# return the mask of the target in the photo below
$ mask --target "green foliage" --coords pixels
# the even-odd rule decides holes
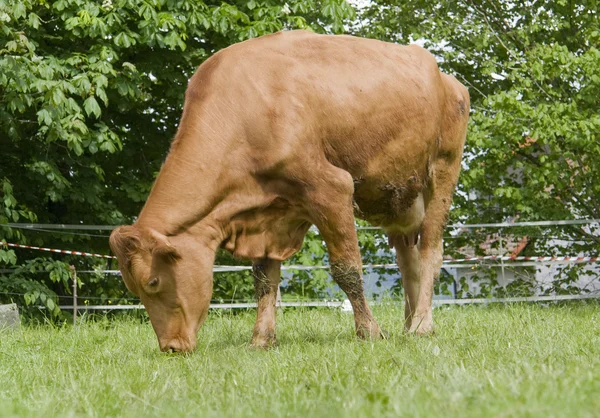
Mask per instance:
[[[598,1],[530,3],[514,7],[509,3],[487,2],[451,2],[401,1],[374,2],[362,17],[376,22],[359,30],[364,35],[405,42],[422,38],[426,47],[439,57],[441,67],[454,75],[470,89],[473,110],[466,151],[466,159],[453,218],[472,221],[500,221],[517,216],[528,220],[564,219],[574,217],[600,218],[600,185],[591,180],[600,177],[600,116],[596,93],[600,87],[600,22],[596,17]]]
[[[238,1],[146,0],[57,0],[10,0],[0,3],[0,146],[0,224],[11,222],[114,224],[130,223],[140,211],[178,125],[187,81],[199,65],[215,52],[239,41],[283,29],[308,28],[320,32],[345,32],[403,43],[419,40],[437,56],[441,66],[471,89],[472,113],[463,172],[450,221],[483,222],[600,217],[600,117],[597,94],[600,89],[600,26],[597,16],[598,0],[526,2],[516,7],[511,3],[490,1],[442,2],[391,0],[369,2],[357,11],[344,0]],[[529,228],[518,230],[514,235],[531,237],[524,254],[597,254],[600,250],[597,227],[551,229]],[[60,280],[54,281],[45,269],[27,272],[28,261],[42,254],[1,247],[0,268],[18,268],[12,273],[2,273],[0,291],[33,295],[30,284],[46,289],[46,300],[68,295],[70,287]],[[106,234],[55,233],[27,231],[0,227],[0,240],[103,253],[108,253]],[[327,270],[286,272],[284,296],[311,298],[335,295]],[[118,301],[128,297],[119,277],[89,274],[80,276],[82,292],[100,302]],[[215,275],[215,300],[249,299],[252,294],[252,279],[249,271]],[[366,263],[395,263],[384,236],[374,230],[358,233]],[[459,257],[466,247],[483,256],[479,243],[490,239],[483,231],[446,235],[445,253]],[[528,280],[498,290],[492,268],[478,273],[478,287],[482,295],[523,294],[533,291]],[[292,264],[315,265],[328,263],[319,234],[311,232]],[[562,268],[556,281],[545,292],[576,293],[575,281],[590,273],[583,268]],[[79,270],[117,268],[114,263],[54,254],[45,258],[76,265]],[[466,295],[471,292],[444,273],[437,289],[446,294],[455,286]],[[228,255],[219,254],[218,264],[239,264]],[[398,270],[376,269],[382,280]],[[502,251],[496,241],[491,249]],[[566,242],[554,241],[559,234]],[[399,283],[392,290],[399,293]]]
[[[53,284],[62,289],[67,289],[72,282],[68,264],[46,258],[36,258],[28,260],[17,266],[10,276],[0,276],[0,292],[5,293],[11,301],[19,302],[20,306],[42,306],[47,309],[41,315],[51,318],[61,318],[61,312],[59,308],[58,295],[50,289]],[[25,309],[24,311],[27,317],[39,317],[40,313],[37,309]],[[12,264],[16,264],[16,259]]]
[[[253,300],[254,290],[254,282],[251,270],[245,270],[247,271],[214,273],[213,300],[216,302],[234,302],[249,301]],[[216,257],[220,265],[246,265],[250,267],[251,263],[241,261],[236,259],[229,253],[221,249]]]
[[[302,271],[292,271],[284,275],[285,294],[290,297],[312,299],[332,296],[332,283],[328,270],[304,270]],[[311,229],[308,233],[300,251],[286,263],[305,266],[316,265],[328,265],[328,257],[323,239],[318,232]]]
[[[274,1],[236,1],[232,2],[179,0],[106,0],[102,2],[87,0],[9,0],[0,3],[0,109],[0,147],[3,153],[0,168],[0,223],[29,222],[79,224],[129,224],[139,212],[164,158],[180,117],[187,80],[199,65],[213,53],[236,42],[284,29],[304,28],[322,32],[340,32],[345,21],[355,15],[353,10],[344,0]],[[107,237],[26,232],[0,227],[0,240],[104,253],[108,252]],[[47,295],[68,293],[68,287],[39,271],[26,277],[24,270],[17,270],[9,276],[2,276],[3,283],[18,283],[9,287],[17,293],[29,293],[26,280],[34,281],[47,288]],[[85,292],[105,301],[122,294],[124,288],[119,278],[104,278],[104,285],[97,275],[83,278]],[[31,252],[0,249],[0,267],[26,265]],[[47,260],[57,259],[76,264],[79,269],[110,268],[99,261],[54,255]],[[217,298],[227,298],[235,286],[217,285]],[[244,285],[238,294],[249,297],[248,288]],[[37,303],[40,299],[27,297],[29,302]],[[1,285],[0,292],[8,290],[8,285]]]
[[[365,36],[404,43],[418,40],[437,56],[441,69],[454,75],[470,89],[472,109],[463,170],[451,214],[451,222],[461,221],[467,223],[584,218],[600,219],[600,118],[597,93],[600,89],[600,21],[597,16],[599,1],[545,1],[513,3],[489,1],[426,1],[389,0],[372,2],[360,12],[354,31]],[[518,237],[532,236],[526,252],[549,255],[597,255],[600,251],[599,230],[597,226],[510,230]],[[458,238],[454,237],[445,244],[447,253],[458,256],[461,248],[470,247],[480,254],[479,244],[494,234],[489,230],[488,236],[477,230]],[[573,284],[579,276],[564,268],[557,279]],[[555,239],[559,237],[564,241],[557,245]]]

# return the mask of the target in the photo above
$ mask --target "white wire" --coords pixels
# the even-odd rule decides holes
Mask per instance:
[[[554,226],[573,225],[600,224],[600,219],[583,219],[579,220],[568,220],[546,221],[512,222],[491,223],[469,224],[454,224],[446,226],[449,228],[500,228],[515,227],[538,226]],[[75,230],[114,230],[119,225],[94,225],[72,224],[46,224],[24,223],[8,223],[0,225],[12,228],[29,229],[52,229]],[[376,227],[357,227],[358,230],[379,230],[382,228]]]
[[[571,300],[600,299],[600,294],[587,294],[585,295],[564,295],[544,296],[524,297],[465,299],[433,299],[433,306],[454,305],[481,304],[502,303],[537,302],[551,302]],[[324,301],[302,302],[279,302],[276,306],[285,307],[324,307],[341,308],[348,304],[346,301],[332,301],[322,300]],[[144,305],[78,305],[78,310],[131,310],[144,309]],[[210,309],[249,309],[257,307],[257,303],[226,303],[222,304],[211,304]],[[59,308],[63,310],[73,310],[74,305],[60,305]],[[372,301],[370,305],[377,305],[381,302]],[[39,308],[45,308],[41,306]]]

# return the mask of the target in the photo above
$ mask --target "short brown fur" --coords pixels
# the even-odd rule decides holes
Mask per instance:
[[[354,225],[354,213],[381,227],[390,235],[390,243],[396,249],[406,291],[405,328],[423,334],[432,331],[431,296],[441,260],[441,236],[460,168],[469,110],[469,93],[453,77],[441,74],[432,55],[418,46],[403,46],[347,36],[325,36],[302,31],[291,31],[246,41],[222,50],[204,63],[190,81],[180,126],[170,152],[136,224],[115,230],[110,241],[129,289],[138,293],[147,309],[162,350],[193,351],[197,332],[206,317],[212,292],[212,268],[216,250],[221,246],[241,258],[254,259],[259,308],[252,343],[259,348],[275,344],[275,298],[281,262],[297,252],[310,225],[316,225],[327,243],[334,278],[346,292],[354,309],[356,331],[363,338],[376,338],[382,334],[364,298],[360,252]]]

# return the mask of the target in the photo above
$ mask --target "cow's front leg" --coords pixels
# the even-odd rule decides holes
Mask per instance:
[[[269,348],[276,344],[276,301],[280,277],[280,261],[268,259],[261,259],[253,261],[253,272],[256,296],[258,302],[256,323],[255,323],[251,345],[257,348]]]
[[[313,207],[314,222],[319,229],[327,246],[330,259],[332,276],[335,281],[346,294],[353,308],[356,332],[359,337],[364,339],[379,338],[383,335],[372,314],[365,297],[362,273],[362,262],[354,220],[352,200],[354,186],[350,173],[333,166],[328,167],[317,171],[320,175],[316,186],[310,196]]]

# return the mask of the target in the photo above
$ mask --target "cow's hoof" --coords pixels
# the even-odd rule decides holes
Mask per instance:
[[[357,335],[360,339],[367,340],[386,339],[390,336],[388,332],[379,328],[378,324],[372,324],[369,326],[365,326],[357,328]]]
[[[250,349],[255,350],[268,350],[273,348],[277,346],[277,342],[251,342],[250,347]]]
[[[276,339],[274,335],[264,336],[255,335],[252,339],[250,346],[250,348],[260,350],[267,350],[276,346],[277,344]]]
[[[421,324],[410,328],[406,331],[410,334],[412,334],[418,336],[431,336],[435,335],[435,332],[432,325]]]

